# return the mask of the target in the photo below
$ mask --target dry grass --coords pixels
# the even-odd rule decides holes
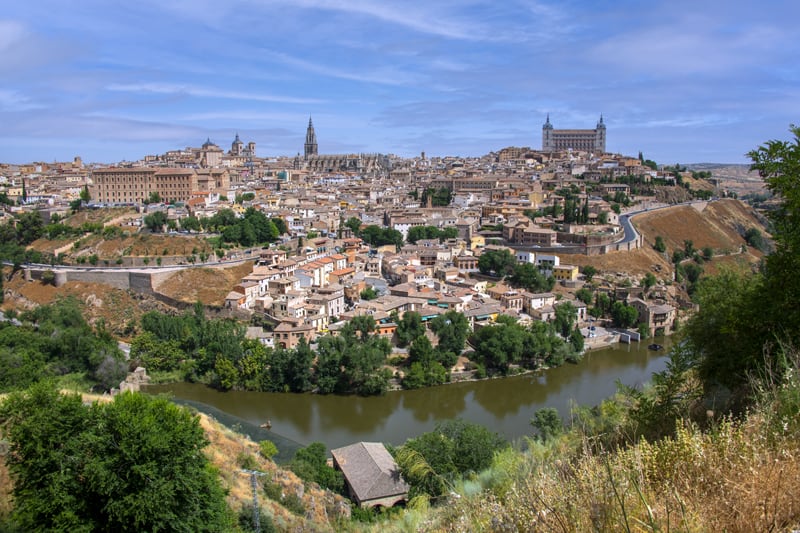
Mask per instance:
[[[771,432],[767,423],[758,416],[752,416],[740,424],[725,420],[715,430],[704,433],[694,427],[679,428],[675,437],[652,443],[642,442],[634,447],[614,453],[592,454],[587,444],[579,455],[566,451],[549,449],[550,457],[543,457],[540,450],[529,455],[508,491],[485,492],[475,497],[462,498],[441,509],[425,526],[427,531],[554,531],[567,532],[598,531],[727,531],[732,532],[787,531],[800,525],[800,446],[797,435]]]
[[[228,492],[227,500],[230,507],[237,512],[242,509],[252,509],[252,492],[250,476],[241,472],[242,468],[238,463],[238,458],[247,455],[251,456],[255,462],[255,469],[268,475],[259,478],[259,485],[270,482],[279,484],[284,494],[296,494],[301,498],[306,512],[304,516],[293,514],[279,503],[269,499],[263,491],[259,491],[259,503],[280,530],[307,531],[333,531],[336,527],[335,509],[350,507],[342,497],[321,489],[317,485],[307,486],[291,472],[262,457],[259,453],[256,443],[224,426],[212,418],[204,414],[200,414],[200,423],[210,443],[204,452],[219,472],[224,487]]]
[[[252,272],[252,262],[248,261],[235,266],[226,268],[191,268],[178,271],[156,287],[157,291],[178,300],[190,303],[201,301],[207,305],[222,305],[227,295],[236,284],[240,282],[241,278]]]
[[[18,272],[8,281],[4,281],[4,288],[12,292],[12,297],[7,297],[2,305],[3,309],[16,309],[20,311],[40,305],[53,303],[57,298],[71,296],[84,304],[83,308],[86,319],[93,324],[102,319],[110,332],[118,337],[127,338],[130,324],[138,324],[140,316],[145,312],[153,309],[166,310],[167,306],[154,300],[143,297],[138,297],[129,291],[113,288],[106,284],[71,281],[58,288],[38,281],[25,282],[22,272]]]

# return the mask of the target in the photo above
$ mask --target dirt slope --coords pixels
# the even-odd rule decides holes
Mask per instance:
[[[643,234],[646,242],[652,246],[657,236],[662,236],[669,252],[684,248],[684,240],[692,240],[695,248],[700,249],[708,246],[718,253],[726,251],[736,252],[745,242],[743,236],[747,229],[755,227],[764,232],[764,226],[756,213],[747,205],[737,200],[725,199],[701,205],[702,209],[692,206],[682,206],[645,213],[633,218],[635,227]]]
[[[764,254],[748,246],[744,254],[739,253],[742,245],[746,244],[743,235],[748,228],[755,227],[764,233],[764,226],[759,215],[747,205],[737,200],[727,199],[704,204],[700,207],[688,206],[679,206],[641,214],[633,218],[634,227],[644,236],[645,246],[641,249],[630,252],[617,252],[599,256],[569,255],[562,256],[562,263],[574,264],[579,266],[592,265],[602,273],[626,273],[635,278],[639,278],[648,272],[653,272],[657,278],[671,279],[672,267],[669,260],[674,250],[684,250],[684,240],[691,240],[695,249],[700,250],[707,246],[712,247],[716,258],[704,267],[707,272],[714,273],[719,263],[752,265],[759,262]],[[652,249],[657,236],[662,236],[667,247],[667,257]]]
[[[207,305],[222,305],[227,295],[236,284],[245,276],[252,272],[253,263],[248,261],[240,265],[227,268],[194,268],[178,271],[165,281],[156,287],[157,291],[168,296],[187,303],[192,303],[200,301]]]

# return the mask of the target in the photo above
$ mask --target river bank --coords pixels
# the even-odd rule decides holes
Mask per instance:
[[[316,441],[323,442],[330,448],[347,445],[359,441],[374,441],[396,444],[430,430],[441,420],[459,418],[483,425],[511,441],[533,433],[529,422],[537,408],[555,407],[563,418],[568,418],[573,405],[595,405],[615,393],[617,381],[629,386],[640,386],[651,379],[652,373],[664,370],[671,339],[657,339],[666,349],[659,352],[650,352],[644,342],[589,350],[578,364],[567,364],[545,371],[503,378],[456,382],[447,385],[413,390],[402,390],[375,397],[237,391],[221,392],[199,384],[181,383],[147,386],[147,393],[167,393],[177,400],[204,404],[235,418],[255,441],[280,436],[302,446]],[[257,427],[268,419],[272,424],[271,431]]]

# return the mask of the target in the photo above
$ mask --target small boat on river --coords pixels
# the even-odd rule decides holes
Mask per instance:
[[[268,420],[264,423],[260,424],[260,426],[258,427],[265,429],[270,430],[272,426],[271,421],[272,420]]]
[[[648,349],[652,351],[659,351],[663,349],[663,346],[659,344],[655,343],[653,343],[648,345]]]

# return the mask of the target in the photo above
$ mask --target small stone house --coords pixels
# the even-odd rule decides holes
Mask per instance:
[[[351,498],[360,506],[366,508],[378,506],[391,507],[407,499],[409,486],[403,478],[398,465],[386,449],[382,443],[360,442],[332,450],[333,462],[334,467],[343,473]]]

